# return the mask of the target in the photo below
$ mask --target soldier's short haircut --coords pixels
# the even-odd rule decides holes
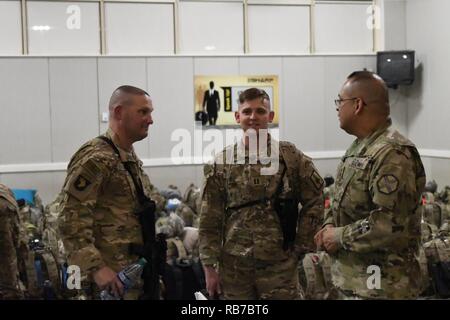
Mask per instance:
[[[112,111],[118,104],[126,105],[130,104],[132,100],[131,100],[130,96],[137,95],[145,95],[149,97],[150,97],[149,92],[148,94],[145,90],[129,85],[122,85],[115,89],[110,99],[109,104],[109,110]]]
[[[347,78],[349,80],[357,81],[360,80],[366,80],[373,79],[382,80],[380,76],[373,72],[365,70],[360,70],[362,71],[355,71],[350,74]]]
[[[381,109],[379,109],[387,115],[389,115],[390,111],[389,102],[389,93],[387,85],[381,77],[375,73],[365,70],[352,72],[347,78],[347,82],[356,83],[356,87],[361,91],[365,92],[366,103],[372,103],[377,102]]]
[[[136,95],[145,95],[150,96],[147,92],[140,88],[129,85],[123,85],[114,90],[114,92],[121,91],[119,92],[129,94]]]
[[[249,88],[240,93],[239,98],[239,103],[241,106],[244,102],[249,101],[251,101],[259,98],[262,101],[267,100],[269,107],[269,111],[271,108],[271,104],[269,95],[263,90],[258,88]]]

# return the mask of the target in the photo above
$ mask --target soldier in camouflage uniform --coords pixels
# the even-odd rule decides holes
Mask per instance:
[[[20,263],[19,232],[20,225],[17,203],[11,191],[4,185],[0,183],[0,251],[1,263],[2,265],[0,269],[0,300],[5,299],[20,299],[24,297],[20,285],[19,275]]]
[[[391,128],[390,111],[387,87],[381,78],[367,70],[351,73],[343,87],[336,102],[341,128],[348,133],[357,137],[342,159],[337,172],[334,199],[331,209],[326,212],[324,226],[315,237],[316,244],[324,249],[333,256],[332,275],[334,284],[337,288],[337,298],[412,299],[418,296],[421,284],[421,272],[416,258],[420,241],[420,213],[418,209],[425,184],[425,172],[418,152],[413,143]]]
[[[142,163],[135,153],[132,144],[147,137],[149,127],[153,122],[151,114],[153,110],[152,102],[147,92],[133,86],[121,86],[114,91],[109,103],[110,123],[109,128],[103,136],[111,140],[119,151],[120,157],[106,141],[96,137],[84,144],[72,157],[67,170],[68,174],[62,190],[63,196],[61,204],[61,233],[69,264],[80,266],[82,278],[93,291],[92,296],[97,299],[98,290],[105,288],[117,296],[123,296],[123,287],[117,276],[117,272],[138,260],[138,256],[129,252],[130,243],[143,245],[140,223],[135,213],[141,209],[136,188],[133,179],[143,187],[144,194],[149,198],[153,188],[142,167]],[[136,299],[140,289],[128,290],[124,298]],[[133,178],[125,167],[125,163],[129,164]]]
[[[204,181],[199,230],[199,243],[200,257],[204,266],[208,293],[212,296],[223,292],[225,299],[301,299],[297,269],[298,257],[301,253],[314,250],[313,236],[323,222],[323,181],[310,159],[289,142],[279,142],[262,133],[267,131],[268,123],[272,121],[274,114],[270,109],[270,98],[264,91],[252,87],[239,95],[239,110],[234,114],[244,133],[244,138],[217,155],[213,164],[209,164],[204,167]],[[278,199],[295,199],[295,214],[297,214],[299,201],[303,207],[294,228],[298,224],[298,229],[293,246],[287,250],[283,249],[283,235],[275,205]],[[278,168],[271,175],[264,171],[268,167],[257,155],[265,143],[270,151],[271,165],[278,164]],[[260,150],[252,150],[247,134],[251,131],[256,132]],[[241,154],[244,161],[238,161]],[[224,163],[223,156],[227,158]]]

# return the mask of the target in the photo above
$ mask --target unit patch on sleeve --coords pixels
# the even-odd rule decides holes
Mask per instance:
[[[379,191],[384,194],[388,195],[396,191],[397,191],[399,184],[399,180],[393,175],[387,174],[389,175],[385,175],[378,179],[377,186]]]

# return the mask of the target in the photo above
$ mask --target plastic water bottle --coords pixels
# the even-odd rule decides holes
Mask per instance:
[[[137,262],[132,264],[128,266],[117,274],[118,278],[122,283],[124,287],[124,293],[129,289],[134,286],[136,282],[140,279],[144,268],[147,262],[146,258],[140,258]],[[105,289],[105,290],[101,291],[100,296],[101,300],[119,300],[121,299],[116,297]]]

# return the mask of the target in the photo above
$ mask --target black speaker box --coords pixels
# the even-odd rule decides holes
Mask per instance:
[[[409,50],[407,51],[387,51],[377,52],[377,74],[386,82],[387,86],[392,88],[396,88],[400,85],[411,85],[414,81],[415,59],[415,52]]]

